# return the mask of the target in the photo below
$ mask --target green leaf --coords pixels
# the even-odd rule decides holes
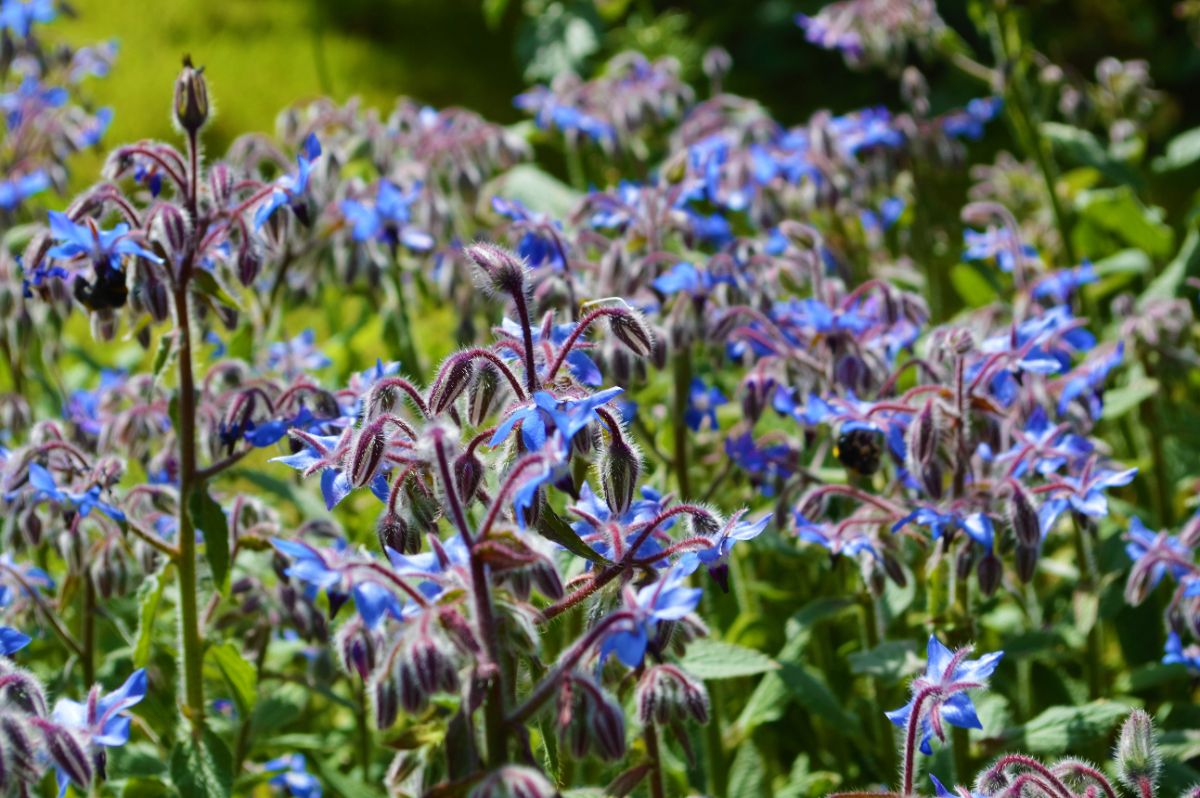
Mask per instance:
[[[1200,126],[1176,135],[1167,145],[1165,154],[1155,159],[1152,164],[1153,171],[1159,173],[1181,169],[1192,165],[1200,160]]]
[[[598,553],[582,540],[568,524],[547,504],[542,507],[536,527],[538,533],[549,540],[563,546],[572,553],[601,565],[611,564],[608,560]]]
[[[489,28],[494,30],[498,28],[503,19],[506,10],[508,6],[508,0],[483,0],[482,10],[485,22]]]
[[[158,778],[152,777],[134,777],[124,781],[120,794],[124,798],[161,798],[175,793],[168,784]]]
[[[170,335],[162,335],[159,339],[153,363],[152,373],[156,382],[170,360],[174,350],[174,336]]]
[[[1137,185],[1141,183],[1141,178],[1129,165],[1114,157],[1094,134],[1088,131],[1069,125],[1047,121],[1040,126],[1040,131],[1051,143],[1057,153],[1070,163],[1094,168],[1110,180],[1122,184]]]
[[[189,798],[227,798],[232,792],[232,758],[226,745],[212,731],[206,731],[198,745],[191,736],[185,736],[173,749],[170,760],[170,772],[173,784],[182,796]]]
[[[218,281],[212,272],[205,269],[196,269],[193,274],[193,285],[201,294],[232,308],[238,308],[240,304],[224,288]]]
[[[569,186],[548,173],[533,165],[521,164],[510,169],[498,177],[485,189],[485,193],[502,193],[505,198],[518,200],[532,210],[558,217],[567,216],[581,196]]]
[[[195,528],[202,532],[205,543],[205,555],[212,571],[214,582],[223,594],[227,589],[230,560],[230,546],[228,524],[224,511],[210,496],[206,486],[202,484],[194,488],[189,503],[189,508]]]
[[[138,592],[139,605],[137,638],[134,646],[133,661],[135,668],[144,668],[149,660],[153,635],[153,625],[165,586],[170,581],[172,563],[167,559],[157,572],[149,576],[140,586]]]
[[[725,642],[706,639],[700,639],[691,643],[680,663],[683,668],[695,677],[708,680],[735,678],[756,675],[777,669],[779,664],[762,652]]]
[[[257,700],[257,676],[254,666],[244,658],[234,643],[225,642],[209,648],[206,656],[212,659],[230,689],[240,717],[249,717],[254,710]]]
[[[1144,309],[1147,303],[1153,300],[1164,299],[1177,296],[1186,277],[1200,275],[1200,233],[1195,229],[1191,229],[1175,258],[1154,280],[1138,299],[1138,310]]]
[[[1144,401],[1155,395],[1159,389],[1159,382],[1152,378],[1144,377],[1124,386],[1107,390],[1104,394],[1104,403],[1102,417],[1107,420],[1116,420],[1137,407]]]
[[[727,795],[731,798],[758,798],[765,794],[765,770],[762,756],[754,745],[748,742],[739,746],[730,768]]]
[[[1128,706],[1114,701],[1100,700],[1080,706],[1056,706],[1046,710],[1022,726],[1009,728],[1002,735],[1003,741],[1029,753],[1038,754],[1056,754],[1083,749],[1099,740],[1106,739],[1111,731],[1131,711]]]
[[[1174,234],[1170,226],[1164,222],[1161,209],[1145,207],[1129,186],[1112,189],[1101,189],[1082,192],[1077,199],[1077,208],[1084,219],[1133,246],[1156,256],[1165,257],[1170,251],[1174,241]]]
[[[856,732],[858,728],[857,720],[845,711],[840,700],[834,695],[825,682],[822,675],[800,662],[784,662],[781,667],[780,676],[790,695],[802,706],[811,713],[825,718],[836,728],[848,734]]]
[[[853,673],[874,676],[890,682],[897,682],[910,671],[909,666],[915,659],[916,645],[911,641],[885,641],[872,649],[851,653],[848,657]]]

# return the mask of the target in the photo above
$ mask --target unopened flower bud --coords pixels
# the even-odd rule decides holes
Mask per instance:
[[[262,259],[254,247],[247,245],[239,249],[236,266],[238,280],[244,286],[249,286],[253,284],[260,274],[262,266]]]
[[[1116,747],[1116,768],[1118,777],[1134,795],[1153,796],[1162,765],[1158,750],[1152,718],[1143,710],[1138,709],[1133,711],[1123,725]]]
[[[560,741],[577,758],[584,758],[591,750],[604,759],[613,760],[620,758],[625,752],[624,714],[619,704],[595,681],[577,672],[564,679],[558,695],[557,718]]]
[[[436,415],[446,412],[470,385],[475,370],[471,359],[459,357],[452,360],[451,364],[435,387],[429,400],[430,412]]]
[[[203,67],[197,68],[193,67],[190,56],[184,56],[182,69],[177,78],[175,86],[174,109],[175,119],[184,130],[193,134],[199,130],[208,118],[209,110],[206,83],[203,73]]]
[[[375,478],[383,461],[387,446],[387,437],[380,422],[373,422],[361,430],[350,454],[348,474],[351,485],[356,488],[365,486]]]
[[[632,309],[627,309],[626,312],[609,317],[610,330],[617,339],[635,355],[642,358],[650,356],[654,347],[654,337],[652,332],[641,315]]]
[[[389,548],[403,554],[414,554],[419,552],[421,548],[421,535],[398,514],[389,510],[385,510],[378,519],[376,528],[377,536],[381,549],[385,554]]]
[[[380,730],[386,730],[394,724],[399,714],[399,693],[395,683],[388,673],[377,674],[370,686],[370,694],[376,728]]]
[[[1025,490],[1014,483],[1009,508],[1010,521],[1015,538],[1019,544],[1028,548],[1036,548],[1040,546],[1041,538],[1040,523],[1037,512],[1034,508]]]
[[[69,730],[47,721],[41,721],[39,725],[45,745],[45,750],[51,760],[77,787],[86,792],[90,786],[95,775],[91,760],[87,753],[85,744]]]
[[[27,722],[22,721],[16,713],[0,715],[0,790],[6,795],[19,795],[24,794],[17,786],[36,783],[41,771],[38,761],[39,750],[33,730]]]
[[[466,248],[464,252],[480,269],[484,273],[488,286],[497,292],[515,295],[524,292],[526,266],[520,258],[508,250],[490,243],[480,242]]]
[[[366,680],[376,667],[380,649],[383,643],[382,635],[369,629],[358,616],[341,626],[335,638],[335,643],[342,667],[348,674],[357,674],[360,679]]]
[[[484,473],[484,465],[477,456],[469,451],[456,458],[453,467],[456,485],[460,499],[465,503],[469,503],[475,495],[482,481]]]
[[[1002,578],[1002,563],[994,553],[988,550],[978,562],[976,572],[979,588],[985,596],[992,596],[998,588]]]
[[[641,458],[635,448],[628,443],[618,430],[614,430],[611,441],[600,463],[602,487],[606,503],[615,516],[623,516],[631,506],[638,481],[641,465]]]
[[[688,719],[704,725],[709,720],[709,699],[704,684],[673,665],[655,665],[646,670],[637,686],[637,705],[641,722],[646,726],[652,722],[662,726]]]
[[[1035,572],[1040,553],[1039,547],[1029,547],[1018,543],[1015,554],[1016,570],[1019,579],[1023,582],[1029,582],[1032,578]]]
[[[9,706],[29,715],[44,716],[47,708],[44,691],[37,679],[24,670],[5,664],[5,660],[0,659],[0,707]]]
[[[489,415],[502,387],[502,377],[497,367],[490,363],[476,368],[474,378],[470,386],[467,403],[467,413],[468,421],[472,426],[481,427]]]
[[[910,471],[918,471],[932,462],[937,453],[938,443],[938,430],[935,406],[931,400],[926,402],[921,410],[913,420],[909,427],[907,445],[908,453],[911,460],[909,467]]]

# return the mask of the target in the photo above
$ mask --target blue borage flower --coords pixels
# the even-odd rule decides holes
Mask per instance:
[[[545,391],[535,392],[531,401],[510,413],[496,429],[488,445],[494,447],[505,441],[519,423],[523,445],[530,451],[542,450],[549,438],[549,431],[556,431],[560,433],[564,442],[568,445],[574,435],[599,418],[595,410],[606,404],[624,391],[619,387],[613,387],[576,399],[559,399]]]
[[[689,574],[701,567],[705,568],[723,590],[728,591],[728,560],[735,542],[752,540],[761,535],[774,515],[769,512],[755,521],[743,520],[747,511],[743,509],[733,514],[716,534],[708,538],[712,546],[687,552],[678,561],[681,573]]]
[[[297,173],[280,176],[274,183],[274,189],[266,200],[257,210],[255,216],[255,230],[259,229],[281,206],[288,205],[302,222],[307,219],[307,212],[304,206],[313,163],[322,154],[321,146],[315,134],[311,132],[305,139],[302,145],[302,150],[297,156]]]
[[[364,570],[357,568],[366,562],[340,538],[330,547],[319,549],[305,542],[272,538],[271,543],[278,552],[291,560],[285,574],[305,585],[309,597],[313,598],[321,591],[325,591],[330,601],[332,613],[336,611],[347,596],[353,596],[356,608],[368,629],[375,629],[385,617],[390,616],[398,620],[403,618],[404,603],[389,588],[362,576]]]
[[[5,494],[5,500],[11,502],[24,495],[31,504],[36,505],[45,502],[50,502],[63,509],[75,510],[82,516],[86,517],[93,509],[97,509],[115,521],[121,522],[125,521],[125,514],[115,506],[101,499],[101,488],[94,484],[85,491],[75,492],[61,489],[48,469],[37,463],[31,463],[28,470],[29,478],[28,485],[31,490],[16,489]]]
[[[1047,299],[1057,304],[1067,303],[1083,285],[1095,283],[1099,278],[1091,262],[1085,259],[1080,266],[1074,268],[1060,269],[1041,276],[1034,280],[1030,294],[1036,299]]]
[[[1181,582],[1193,575],[1192,550],[1179,537],[1163,532],[1156,533],[1147,528],[1138,517],[1132,517],[1128,530],[1125,534],[1127,556],[1134,562],[1134,568],[1129,581],[1130,585],[1139,585],[1139,590],[1146,594],[1156,588],[1166,574],[1170,573],[1173,579]],[[1193,580],[1184,591],[1185,595],[1200,595],[1200,580]]]
[[[1008,476],[1019,479],[1032,469],[1041,476],[1048,477],[1064,467],[1075,469],[1081,466],[1094,451],[1094,445],[1085,438],[1070,431],[1066,424],[1053,425],[1042,406],[1036,406],[1030,413],[1022,430],[1014,435],[1014,443],[1009,449],[995,454],[989,445],[981,443],[977,451],[984,461],[1008,467]]]
[[[1108,504],[1105,491],[1114,487],[1122,487],[1130,484],[1138,472],[1137,467],[1119,470],[1098,465],[1094,457],[1084,467],[1079,476],[1064,476],[1052,484],[1049,491],[1053,497],[1046,501],[1039,512],[1042,523],[1043,538],[1062,512],[1071,509],[1087,517],[1098,518],[1108,516]]]
[[[56,704],[51,716],[54,723],[71,731],[85,745],[89,756],[95,756],[101,748],[110,748],[123,746],[128,742],[131,723],[127,711],[142,701],[146,694],[148,685],[145,670],[137,669],[120,687],[108,694],[101,695],[99,686],[93,687],[85,704],[67,699],[60,699]],[[56,763],[56,775],[60,797],[66,794],[67,786],[72,780],[66,769]],[[89,784],[78,784],[79,789],[89,789]]]
[[[913,523],[928,528],[932,538],[936,540],[945,534],[961,530],[978,543],[990,551],[994,543],[994,529],[992,521],[986,514],[979,512],[962,514],[953,510],[941,510],[931,507],[919,507],[892,524],[892,532],[896,532]]]
[[[268,783],[274,786],[284,788],[292,798],[322,798],[322,786],[317,778],[308,772],[306,759],[303,754],[294,753],[282,756],[264,763],[263,770],[273,774]]]
[[[106,401],[123,388],[128,382],[128,374],[125,370],[102,369],[98,386],[93,390],[76,390],[68,398],[64,412],[64,417],[84,433],[93,436],[100,434],[102,427],[101,412]]]
[[[31,642],[31,638],[18,630],[5,626],[0,626],[0,655],[9,656],[25,647]]]
[[[718,429],[717,408],[729,401],[716,385],[710,386],[700,377],[694,377],[690,384],[684,418],[686,424],[691,430],[696,431],[706,428],[713,430]]]
[[[1170,630],[1165,647],[1165,653],[1162,659],[1163,664],[1180,664],[1185,666],[1194,673],[1200,673],[1200,645],[1190,645],[1185,647],[1178,633]]]
[[[343,214],[352,227],[353,238],[358,242],[377,241],[394,246],[401,245],[414,252],[426,252],[433,248],[435,242],[430,234],[413,226],[411,208],[421,195],[422,183],[417,182],[406,193],[390,181],[383,180],[379,183],[374,203],[348,199],[342,201],[340,206]]]
[[[292,434],[305,444],[305,448],[291,455],[272,458],[271,462],[279,462],[301,472],[305,476],[321,471],[321,490],[328,509],[333,510],[354,488],[346,472],[341,459],[353,435],[354,429],[348,426],[340,436],[325,436],[308,433],[301,430],[292,430]],[[385,473],[381,471],[371,476],[367,483],[375,496],[386,503],[389,493],[389,487]]]
[[[301,374],[322,369],[329,366],[333,362],[315,345],[315,332],[311,329],[306,329],[289,340],[270,344],[267,354],[267,367],[280,373],[286,378],[291,379]]]
[[[34,23],[46,23],[55,19],[58,14],[53,0],[4,0],[0,6],[0,30],[7,30],[22,38],[29,37]]]
[[[797,536],[803,541],[824,547],[834,556],[845,554],[855,557],[865,554],[879,560],[879,554],[871,538],[862,529],[868,524],[846,523],[814,523],[798,510],[793,513],[794,528]]]
[[[688,588],[684,583],[687,572],[677,564],[661,576],[659,580],[636,591],[627,585],[623,592],[623,608],[633,613],[634,617],[630,624],[616,627],[604,639],[600,646],[600,662],[612,655],[628,667],[635,668],[642,664],[651,636],[656,634],[659,622],[679,621],[694,610],[699,602],[702,591],[698,588]]]
[[[1005,272],[1011,273],[1016,265],[1014,253],[1019,245],[1023,258],[1027,261],[1032,262],[1038,259],[1037,249],[1027,244],[1018,244],[1009,228],[1002,226],[990,226],[981,232],[966,227],[963,232],[965,249],[962,257],[964,261],[995,262],[996,266]]]
[[[542,353],[539,365],[539,371],[544,372],[555,358],[555,354],[576,329],[577,325],[574,321],[550,326],[535,327],[531,330],[532,340],[536,349]],[[602,383],[603,377],[599,367],[586,351],[593,345],[585,340],[588,331],[584,331],[576,341],[566,357],[565,362],[573,377],[583,385],[590,387],[597,387]],[[520,341],[523,336],[522,328],[511,319],[503,318],[499,331],[501,335]],[[499,353],[507,361],[514,362],[520,359],[518,355],[506,348]]]
[[[11,211],[31,196],[38,194],[50,186],[50,182],[45,172],[39,169],[20,176],[16,176],[9,179],[0,179],[0,210]]]
[[[785,481],[794,474],[795,456],[790,446],[785,443],[760,445],[754,438],[751,432],[747,430],[736,436],[731,435],[725,439],[725,452],[736,465],[756,480],[763,495],[769,497],[775,495],[775,482]]]
[[[926,755],[932,755],[931,740],[934,736],[945,742],[944,722],[962,728],[982,729],[981,724],[967,690],[984,688],[1003,655],[1003,651],[992,653],[975,660],[965,659],[973,651],[970,646],[952,652],[931,634],[927,647],[927,665],[924,675],[914,680],[911,686],[912,700],[902,708],[885,713],[892,723],[902,728],[907,726],[914,711],[919,713],[920,738],[919,749]]]
[[[598,553],[608,559],[616,559],[613,535],[622,535],[621,542],[627,545],[637,536],[636,529],[661,515],[668,505],[668,499],[649,486],[641,486],[641,499],[635,500],[624,514],[615,517],[604,499],[596,494],[589,483],[585,482],[580,490],[579,500],[568,507],[568,511],[581,519],[572,523],[574,532]],[[632,556],[639,559],[654,557],[664,550],[654,535],[649,535],[640,544]],[[657,530],[664,533],[674,526],[677,519],[672,517],[658,526]],[[661,568],[670,564],[665,560],[655,560],[655,566]],[[594,565],[590,560],[586,567],[590,570]]]
[[[562,225],[560,221],[550,218],[547,214],[530,211],[521,201],[494,196],[491,201],[492,208],[499,215],[513,222],[512,228],[520,235],[517,246],[517,254],[532,267],[547,265],[556,270],[560,270],[564,268],[562,243],[561,239]]]
[[[1003,100],[1000,96],[970,99],[965,108],[945,114],[939,120],[944,134],[951,138],[959,138],[974,141],[982,138],[986,124],[994,119],[1003,108]]]
[[[33,118],[46,109],[59,108],[65,105],[69,98],[69,92],[63,87],[43,86],[36,77],[26,77],[15,91],[0,95],[0,113],[4,114],[9,132],[16,130],[24,120]]]
[[[530,90],[519,95],[514,100],[514,106],[533,115],[538,127],[544,129],[557,129],[566,133],[577,133],[599,144],[610,144],[616,141],[616,131],[611,124],[581,109],[561,103],[551,90],[543,86],[536,86]]]
[[[49,261],[91,265],[98,275],[121,271],[122,259],[127,256],[141,257],[161,265],[162,259],[139,244],[132,236],[129,225],[121,222],[111,230],[103,230],[90,218],[78,224],[63,212],[51,211],[49,215],[50,236],[57,244],[47,251],[47,260],[35,266],[30,274],[27,285],[38,286],[51,277],[68,280],[74,272],[60,265],[49,266]]]
[[[1071,402],[1077,399],[1081,400],[1093,421],[1098,420],[1103,412],[1102,392],[1109,373],[1123,361],[1124,351],[1124,341],[1120,341],[1112,348],[1096,354],[1083,362],[1062,381],[1057,408],[1060,415],[1065,414]]]

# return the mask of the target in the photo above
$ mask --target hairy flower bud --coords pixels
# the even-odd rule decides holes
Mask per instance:
[[[46,701],[42,686],[32,675],[25,671],[5,664],[6,660],[0,659],[0,709],[4,709],[6,717],[11,708],[29,715],[42,716],[46,714]]]
[[[1016,571],[1019,579],[1023,582],[1029,582],[1032,578],[1036,570],[1037,563],[1040,556],[1040,551],[1039,547],[1029,547],[1019,543],[1016,548],[1015,560],[1016,564]]]
[[[36,782],[40,773],[38,762],[38,743],[33,733],[33,729],[15,713],[0,715],[0,794],[11,795],[25,795],[18,787]]]
[[[360,617],[356,616],[341,627],[335,637],[335,646],[343,669],[350,674],[356,674],[365,681],[374,670],[378,661],[379,652],[383,644],[382,635],[369,629]]]
[[[193,134],[203,126],[209,115],[209,108],[206,83],[203,73],[203,67],[197,68],[193,67],[190,56],[184,55],[183,66],[175,82],[174,115],[179,125],[187,132]]]
[[[609,317],[609,324],[612,334],[630,351],[639,357],[649,357],[653,351],[654,345],[654,338],[653,333],[640,314],[630,308],[620,314]]]
[[[395,682],[388,672],[375,674],[369,686],[369,693],[371,700],[375,725],[378,730],[386,730],[394,724],[399,714],[399,693]]]
[[[580,673],[574,673],[564,678],[558,694],[557,711],[557,723],[560,740],[575,758],[584,758],[591,750],[604,759],[613,760],[620,758],[625,752],[624,714],[619,704],[594,680]]]
[[[490,363],[476,367],[474,378],[470,386],[467,403],[467,419],[472,426],[482,427],[502,389],[502,377],[497,367]]]
[[[693,678],[674,665],[655,665],[646,670],[637,687],[637,702],[639,717],[644,726],[653,722],[663,726],[690,719],[701,724],[707,723],[709,718],[709,698],[703,683]]]
[[[1158,750],[1152,718],[1143,710],[1139,709],[1132,712],[1122,727],[1115,751],[1115,763],[1118,777],[1134,795],[1152,796],[1162,767],[1161,757]]]
[[[248,286],[253,284],[260,274],[262,266],[262,259],[253,246],[246,245],[239,248],[236,266],[237,277],[242,286]]]
[[[452,358],[449,367],[445,371],[439,382],[435,386],[429,399],[429,407],[432,414],[438,415],[447,411],[469,386],[474,374],[473,362],[468,358]]]
[[[421,535],[398,514],[386,509],[378,519],[376,528],[377,536],[381,549],[385,554],[389,548],[403,554],[414,554],[419,552],[421,548]]]
[[[623,516],[629,509],[633,500],[641,469],[641,457],[637,450],[627,442],[619,430],[614,430],[610,444],[599,464],[602,487],[606,504],[615,516]]]
[[[523,293],[525,289],[525,276],[527,267],[519,257],[507,249],[485,242],[479,242],[465,248],[464,252],[479,268],[485,276],[488,287],[495,291],[512,295]]]
[[[933,461],[937,453],[938,443],[938,426],[936,417],[936,408],[931,400],[926,402],[921,410],[913,420],[909,427],[908,433],[907,448],[910,460],[909,470],[915,472],[921,471]]]
[[[475,495],[482,481],[484,474],[484,465],[477,456],[470,452],[466,452],[456,458],[453,466],[455,481],[460,499],[465,503],[469,503]]]
[[[1040,524],[1038,514],[1024,489],[1014,483],[1009,508],[1010,523],[1018,544],[1028,548],[1036,548],[1040,546],[1041,540]]]
[[[1002,579],[1003,571],[1001,562],[994,552],[988,551],[978,562],[976,572],[979,588],[985,596],[992,596],[998,588]]]
[[[374,422],[361,430],[350,454],[347,472],[352,486],[363,487],[372,481],[378,473],[387,447],[387,437],[380,423]]]
[[[90,786],[95,774],[91,760],[87,753],[85,744],[69,730],[48,721],[35,721],[42,734],[46,752],[56,767],[60,768],[75,785],[85,792]]]

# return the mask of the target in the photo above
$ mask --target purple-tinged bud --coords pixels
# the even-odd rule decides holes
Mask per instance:
[[[351,485],[356,488],[364,487],[372,481],[378,473],[384,459],[388,441],[382,425],[377,421],[366,426],[361,430],[350,454],[347,472]]]
[[[469,503],[474,497],[482,481],[484,474],[484,465],[477,456],[470,452],[466,452],[456,458],[453,466],[456,486],[461,500],[465,503]]]
[[[4,660],[0,659],[0,706],[7,705],[27,714],[37,716],[44,716],[47,710],[44,692],[42,686],[32,675],[25,671],[6,664]]]
[[[1002,577],[1002,563],[993,551],[987,551],[978,563],[976,571],[979,588],[984,596],[991,597],[999,587]]]
[[[557,721],[560,740],[571,752],[574,757],[582,759],[590,750],[606,760],[617,760],[625,754],[625,737],[624,714],[620,705],[594,680],[578,672],[565,677],[559,691],[557,707]]]
[[[129,573],[128,564],[121,548],[110,543],[105,544],[91,564],[91,577],[98,593],[103,599],[111,599],[117,596],[124,595],[127,589]]]
[[[693,536],[711,538],[720,533],[724,523],[721,518],[704,508],[697,508],[700,512],[693,512],[688,515]]]
[[[356,674],[365,681],[374,670],[378,662],[378,657],[383,641],[382,635],[369,629],[360,617],[355,617],[341,627],[335,637],[335,645],[343,669],[350,674]]]
[[[631,352],[639,358],[646,358],[652,354],[654,347],[654,335],[642,316],[630,307],[620,314],[609,317],[609,324],[612,334]]]
[[[469,390],[467,402],[467,417],[470,424],[475,427],[482,427],[503,387],[502,377],[497,367],[489,363],[477,367]]]
[[[539,771],[528,767],[513,765],[507,765],[490,773],[468,793],[467,798],[557,798],[560,793]]]
[[[940,464],[936,460],[929,463],[919,471],[922,487],[933,500],[940,500],[943,494],[944,481],[943,476],[943,470]]]
[[[1132,712],[1122,727],[1115,751],[1115,762],[1118,778],[1132,793],[1148,798],[1153,798],[1162,766],[1152,718],[1143,710],[1138,709]]]
[[[42,534],[44,526],[37,512],[35,507],[29,507],[20,517],[20,527],[22,535],[26,543],[31,547],[35,548],[39,546],[42,539]]]
[[[86,792],[92,783],[95,773],[84,743],[68,730],[48,721],[39,720],[34,722],[42,733],[45,749],[50,759],[77,787]]]
[[[213,203],[218,208],[224,208],[228,206],[231,200],[235,184],[235,175],[228,165],[221,161],[208,167],[208,175],[210,191]]]
[[[80,529],[74,525],[60,532],[57,538],[58,548],[60,555],[67,564],[69,572],[73,574],[81,574],[86,566],[86,540]]]
[[[610,443],[599,464],[602,487],[606,504],[615,516],[623,516],[630,508],[636,491],[641,469],[641,457],[636,448],[629,444],[619,430],[613,430]]]
[[[250,287],[257,279],[262,269],[262,258],[254,247],[247,244],[239,248],[236,266],[237,277],[242,286]]]
[[[907,448],[910,460],[909,471],[918,472],[933,461],[937,453],[939,438],[937,412],[932,399],[923,406],[910,425],[908,432]]]
[[[759,420],[769,403],[772,389],[775,383],[771,378],[764,376],[760,371],[756,370],[746,375],[742,382],[741,402],[744,415],[752,423]]]
[[[461,358],[453,358],[450,367],[444,371],[444,375],[435,387],[429,399],[429,406],[432,414],[439,415],[447,411],[469,386],[474,374],[474,367],[471,359]]]
[[[403,554],[417,554],[421,549],[421,535],[399,515],[386,509],[379,517],[376,528],[377,536],[381,549],[385,554],[388,548]]]
[[[378,730],[387,730],[394,724],[398,716],[400,703],[398,690],[395,682],[391,677],[391,673],[376,673],[369,687],[375,725]]]
[[[154,237],[165,250],[169,261],[178,263],[188,250],[191,237],[191,225],[186,215],[177,207],[173,205],[163,205],[157,215],[156,225],[161,234]]]
[[[883,569],[891,581],[899,587],[903,588],[907,586],[907,577],[899,561],[890,552],[884,552],[881,559]]]
[[[1026,583],[1033,578],[1040,555],[1040,547],[1029,547],[1022,544],[1018,543],[1015,554],[1016,573],[1021,582]]]
[[[971,545],[965,545],[960,547],[955,558],[955,575],[960,584],[964,584],[969,577],[974,565],[975,551],[975,547]]]
[[[656,665],[647,669],[639,682],[636,695],[639,717],[644,726],[653,723],[664,726],[689,719],[704,724],[708,722],[710,706],[707,692],[703,684],[673,665]]]
[[[33,730],[15,714],[6,714],[0,717],[0,794],[9,795],[24,795],[18,786],[36,783],[40,775],[38,742],[33,734]]]
[[[1039,517],[1026,491],[1017,484],[1013,484],[1009,508],[1010,523],[1015,537],[1019,545],[1029,548],[1039,548],[1041,541],[1041,534]]]
[[[517,295],[524,292],[527,267],[520,258],[508,250],[490,243],[480,242],[466,248],[464,252],[480,269],[486,277],[487,285],[493,290],[511,295]]]
[[[209,111],[206,82],[203,73],[203,67],[194,68],[189,55],[183,57],[183,66],[175,82],[174,111],[175,119],[184,131],[194,134],[203,126],[208,117]]]

